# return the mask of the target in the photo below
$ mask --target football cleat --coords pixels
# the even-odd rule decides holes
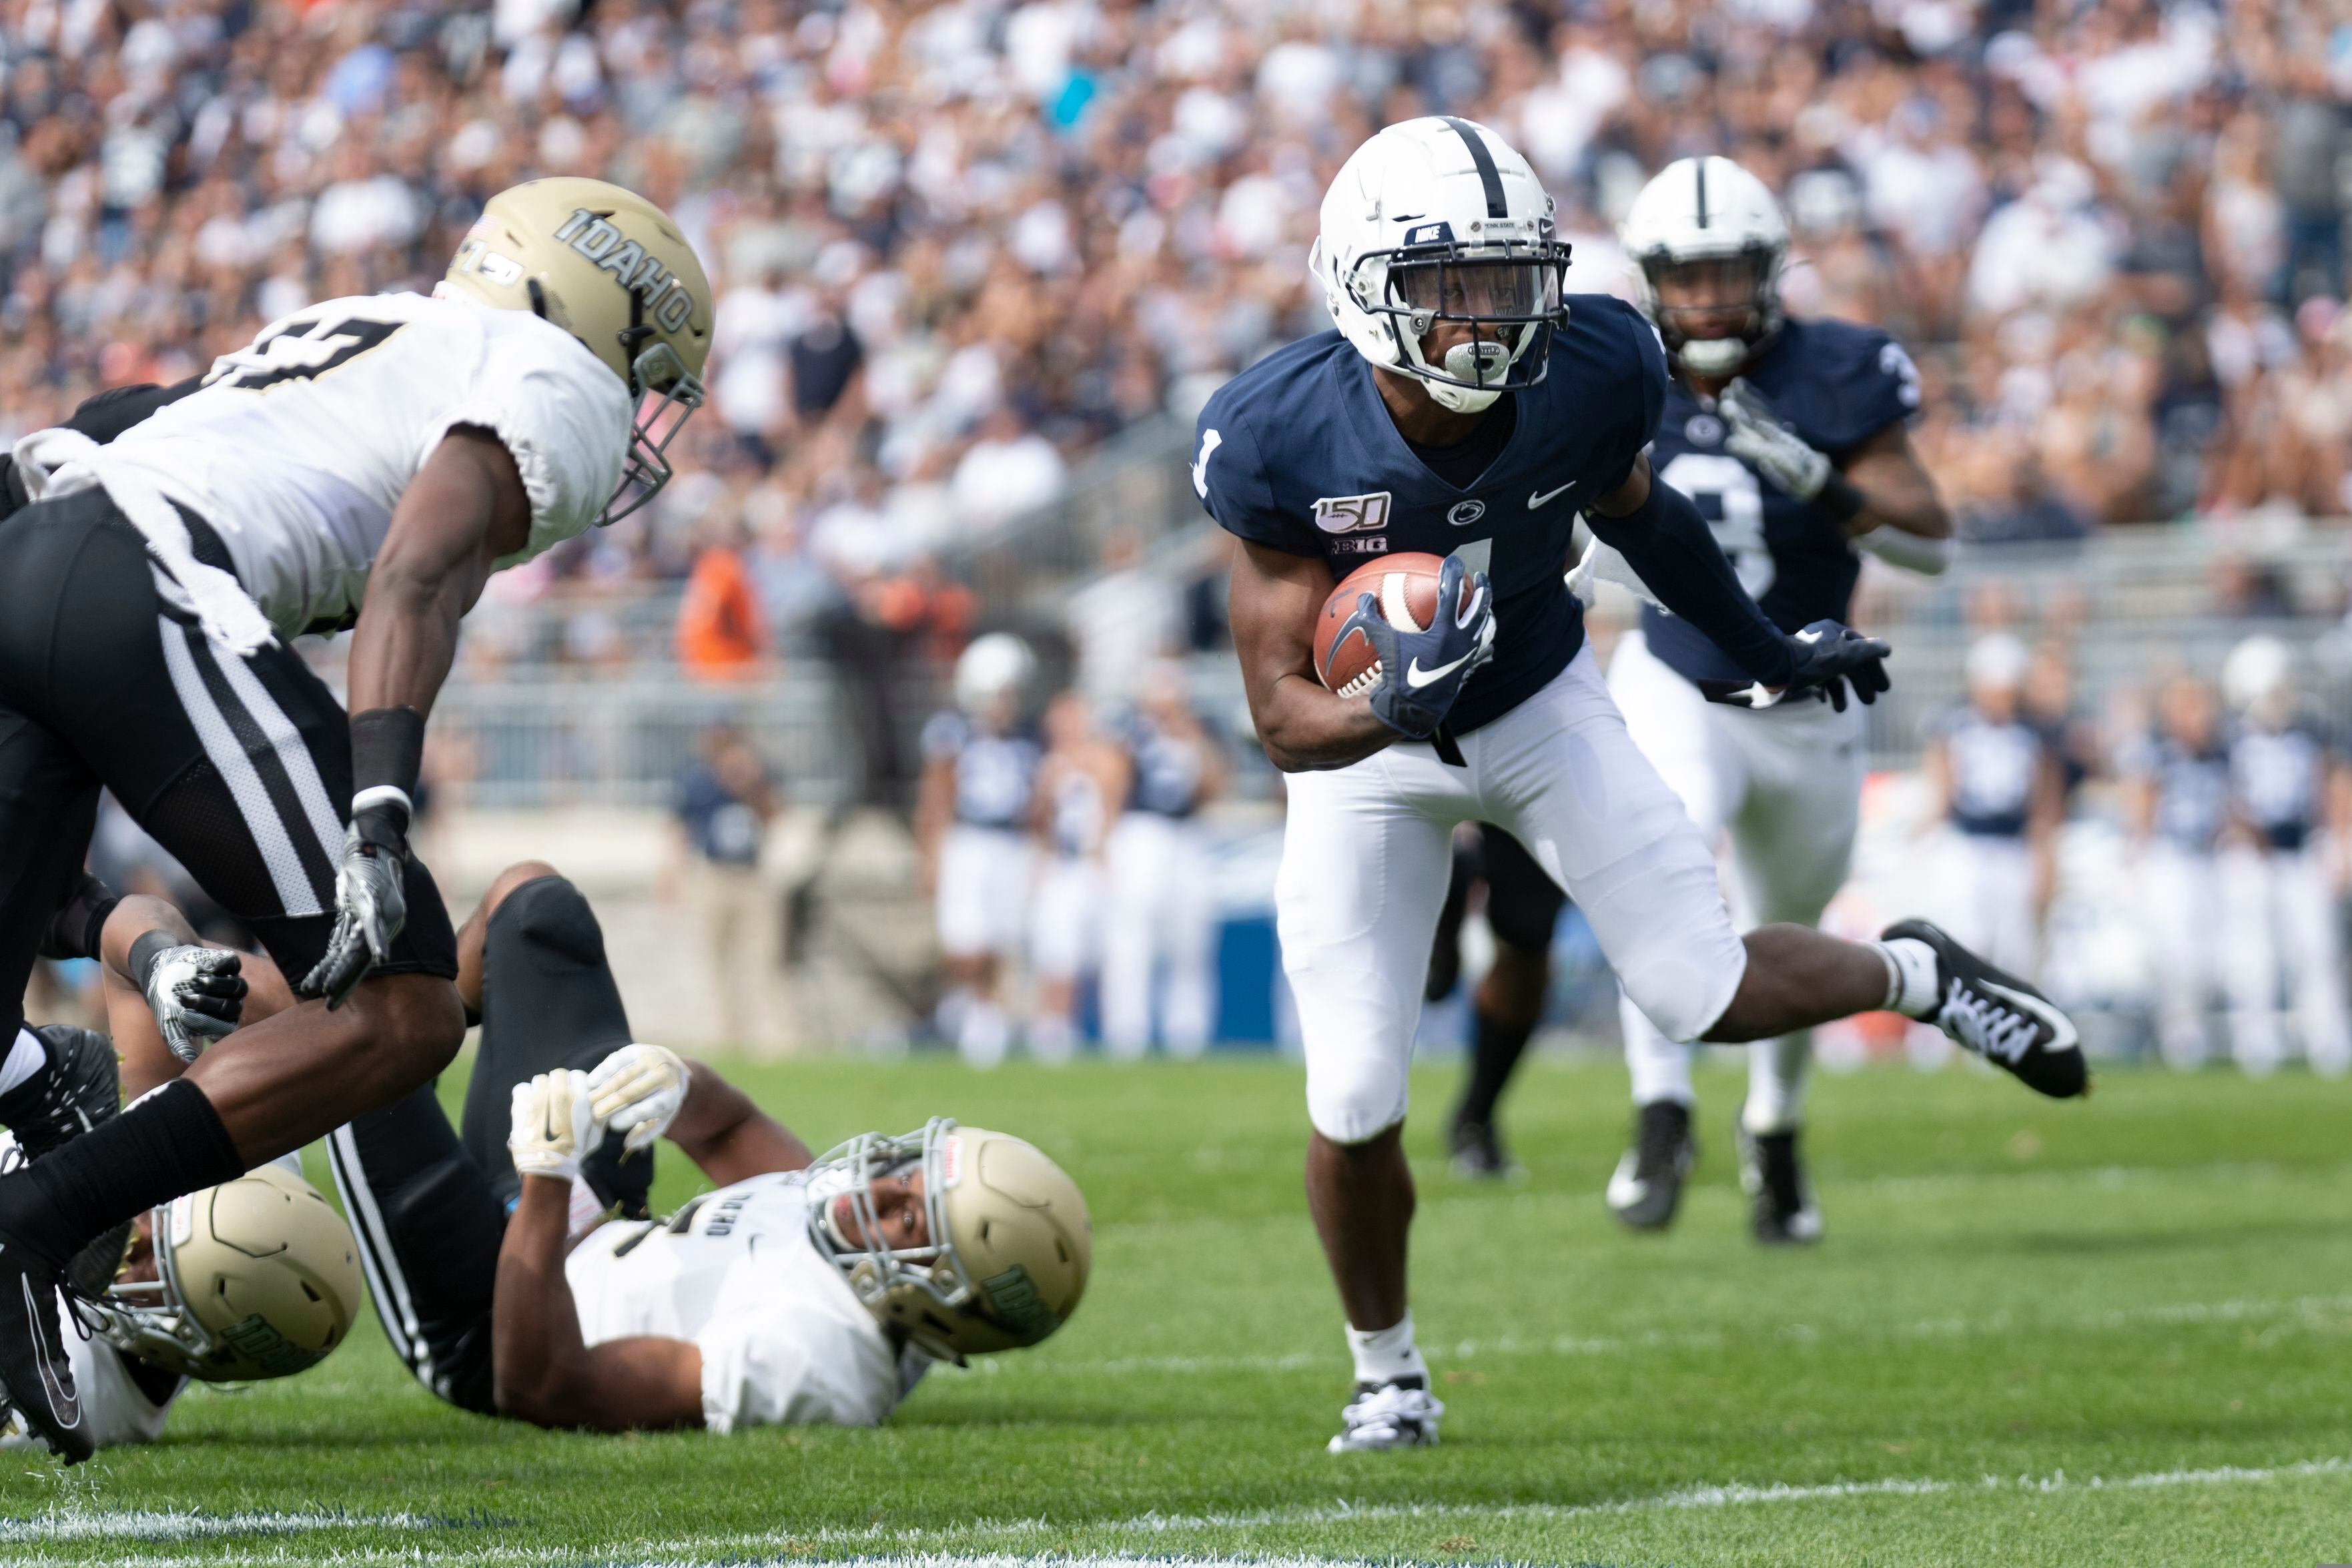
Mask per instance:
[[[1524,1174],[1523,1169],[1502,1147],[1497,1131],[1491,1122],[1457,1121],[1451,1126],[1451,1165],[1457,1175],[1473,1180],[1503,1180]]]
[[[1607,1203],[1614,1216],[1629,1228],[1643,1231],[1664,1230],[1674,1219],[1685,1180],[1698,1153],[1692,1133],[1689,1106],[1664,1100],[1638,1108],[1634,1142],[1622,1157],[1607,1187]]]
[[[87,1459],[95,1449],[68,1363],[58,1307],[59,1273],[13,1237],[0,1232],[0,1390],[22,1424],[70,1465]]]
[[[1823,1224],[1798,1152],[1798,1132],[1792,1131],[1758,1135],[1749,1133],[1743,1124],[1736,1131],[1742,1186],[1750,1198],[1753,1236],[1765,1245],[1808,1245],[1820,1240]]]
[[[1435,1446],[1438,1440],[1438,1422],[1445,1407],[1428,1392],[1425,1377],[1408,1376],[1382,1384],[1359,1383],[1352,1401],[1343,1410],[1343,1429],[1328,1441],[1328,1451],[1333,1453],[1380,1451],[1405,1447]]]
[[[119,1062],[110,1039],[95,1031],[52,1023],[29,1029],[48,1058],[31,1105],[15,1110],[9,1127],[16,1141],[16,1157],[26,1160],[38,1158],[121,1112]],[[115,1279],[131,1237],[130,1224],[111,1227],[85,1245],[66,1266],[68,1286],[87,1296],[100,1295]]]
[[[119,1068],[114,1048],[105,1036],[72,1026],[51,1024],[30,1028],[47,1058],[37,1092],[27,1105],[14,1109],[5,1123],[27,1159],[38,1158],[118,1113],[121,1106]]]
[[[2035,1090],[2053,1099],[2085,1095],[2090,1079],[2076,1029],[2066,1015],[2030,984],[1983,961],[1930,922],[1912,918],[1886,927],[1880,940],[1913,939],[1926,943],[1937,955],[1937,1011],[1927,1018],[1963,1047],[2008,1070]]]

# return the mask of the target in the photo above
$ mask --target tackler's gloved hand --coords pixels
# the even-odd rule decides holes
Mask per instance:
[[[1754,709],[1769,708],[1795,696],[1828,700],[1839,712],[1845,710],[1848,686],[1862,702],[1868,705],[1892,684],[1884,665],[1892,649],[1884,640],[1867,637],[1836,621],[1824,619],[1811,624],[1788,640],[1794,668],[1786,684],[1774,689],[1759,683],[1701,681],[1699,687],[1708,700]]]
[[[337,876],[335,921],[325,953],[297,988],[301,996],[326,996],[331,1010],[340,1006],[373,967],[389,960],[392,943],[405,923],[404,877],[409,853],[405,836],[408,816],[404,802],[357,810],[347,831]]]
[[[1399,629],[1389,624],[1374,594],[1361,595],[1357,612],[1339,633],[1342,642],[1350,632],[1360,629],[1373,646],[1382,675],[1369,699],[1376,717],[1408,738],[1425,741],[1444,721],[1466,679],[1492,658],[1496,633],[1490,583],[1483,572],[1472,579],[1469,604],[1462,605],[1465,566],[1458,557],[1448,556],[1440,572],[1434,623],[1423,633]]]

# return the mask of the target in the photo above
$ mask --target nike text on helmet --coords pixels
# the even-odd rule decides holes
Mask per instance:
[[[962,1363],[968,1356],[1036,1344],[1066,1321],[1083,1295],[1091,1266],[1091,1228],[1083,1197],[1068,1174],[1035,1147],[1015,1137],[935,1118],[919,1131],[895,1137],[868,1133],[840,1146],[809,1168],[811,1238],[838,1266],[877,1320],[932,1356]],[[911,1176],[920,1171],[929,1236],[921,1247],[888,1247],[871,1195],[871,1181],[882,1175]],[[836,1223],[836,1201],[845,1196],[856,1216],[858,1240],[850,1242]]]
[[[1669,354],[1687,372],[1708,377],[1727,377],[1736,372],[1780,325],[1780,279],[1790,243],[1787,224],[1775,198],[1760,180],[1730,159],[1712,155],[1677,160],[1665,167],[1639,192],[1621,227],[1621,241],[1633,267],[1643,308],[1655,325]],[[1745,299],[1746,319],[1732,334],[1695,337],[1683,326],[1683,317],[1699,312],[1662,303],[1659,284],[1671,279],[1696,279],[1704,270],[1736,272],[1737,297]]]
[[[194,1379],[211,1382],[263,1380],[298,1373],[320,1362],[346,1338],[362,1303],[364,1284],[351,1230],[327,1200],[304,1180],[276,1165],[267,1165],[230,1182],[179,1198],[153,1211],[156,1280],[118,1283],[92,1304],[103,1334],[121,1350]]]
[[[472,298],[494,307],[531,311],[571,333],[623,379],[638,405],[622,482],[599,521],[607,525],[645,504],[671,477],[665,452],[705,395],[700,376],[710,344],[713,297],[703,268],[679,230],[658,207],[622,187],[588,178],[562,177],[527,182],[493,195],[468,233],[435,294]]]
[[[1570,247],[1557,237],[1553,203],[1523,157],[1489,129],[1459,118],[1433,115],[1389,126],[1366,142],[1345,163],[1326,195],[1309,266],[1343,334],[1370,363],[1419,378],[1442,405],[1469,413],[1490,406],[1504,390],[1538,384],[1547,374],[1550,340],[1567,318],[1560,292]],[[1423,352],[1423,341],[1440,321],[1469,322],[1470,341],[1451,346],[1434,364]]]

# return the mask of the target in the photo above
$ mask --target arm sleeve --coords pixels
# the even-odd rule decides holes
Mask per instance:
[[[858,1374],[867,1361],[852,1346],[831,1343],[810,1324],[781,1312],[738,1310],[713,1321],[696,1339],[702,1359],[702,1407],[707,1429],[723,1435],[741,1426],[792,1424],[856,1426],[878,1425],[896,1402],[898,1374],[895,1360],[888,1370],[887,1387],[871,1386]]]
[[[1321,558],[1326,552],[1318,531],[1306,520],[1284,514],[1276,504],[1256,439],[1247,421],[1213,398],[1200,418],[1193,451],[1192,479],[1195,489],[1210,514],[1225,530],[1248,542],[1293,554]]]
[[[1768,686],[1783,686],[1793,673],[1794,662],[1788,640],[1744,590],[1692,500],[1652,474],[1648,498],[1636,510],[1613,520],[1589,510],[1585,520],[1598,539],[1618,551],[1668,610],[1690,622],[1745,673]]]

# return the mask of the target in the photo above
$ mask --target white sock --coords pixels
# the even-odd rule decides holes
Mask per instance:
[[[958,1040],[961,1055],[969,1065],[983,1069],[993,1068],[1004,1060],[1011,1044],[1011,1023],[1003,1008],[994,1003],[975,998],[966,1006]]]
[[[1906,937],[1872,943],[1887,965],[1889,983],[1884,1007],[1922,1021],[1933,1016],[1941,1005],[1937,980],[1938,965],[1935,952],[1925,941]]]
[[[1620,1011],[1633,1103],[1638,1106],[1670,1100],[1688,1106],[1696,1102],[1692,1079],[1693,1047],[1670,1040],[1629,1000],[1621,997]]]
[[[1349,1327],[1346,1331],[1358,1383],[1376,1384],[1390,1383],[1405,1377],[1417,1376],[1427,1382],[1429,1369],[1415,1345],[1412,1314],[1409,1310],[1398,1323],[1389,1328],[1367,1332]]]
[[[1752,1136],[1790,1132],[1801,1127],[1811,1049],[1810,1030],[1750,1044],[1749,1089],[1742,1112],[1742,1126]]]
[[[5,1094],[27,1081],[44,1069],[47,1064],[47,1054],[40,1043],[26,1027],[20,1027],[4,1060],[0,1060],[0,1094]]]

